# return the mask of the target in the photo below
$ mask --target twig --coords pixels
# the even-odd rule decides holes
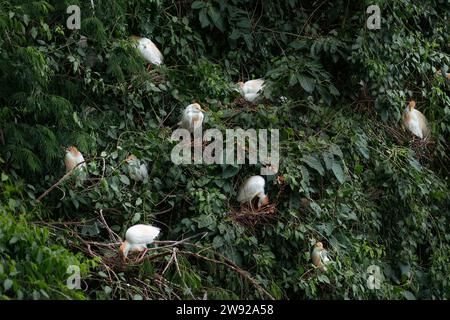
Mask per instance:
[[[85,163],[85,161],[78,163],[76,166],[69,171],[59,180],[42,194],[38,197],[36,201],[39,202],[46,196],[54,189],[57,187],[73,173],[73,171],[77,169],[78,167],[79,166]]]
[[[103,215],[103,209],[100,209],[99,213],[100,217],[101,220],[104,226],[107,230],[110,236],[110,238],[116,241],[119,240],[121,243],[122,241],[121,237],[116,234],[108,225]]]
[[[241,269],[237,266],[231,261],[223,256],[218,254],[214,251],[213,253],[222,257],[225,261],[221,261],[203,256],[193,252],[187,251],[179,251],[182,253],[211,262],[224,265],[231,269],[237,273],[244,278],[251,282],[260,293],[266,295],[269,299],[274,300],[276,299],[268,292],[246,271]]]

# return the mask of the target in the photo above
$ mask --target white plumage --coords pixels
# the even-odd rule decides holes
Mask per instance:
[[[192,133],[196,130],[200,129],[202,126],[203,121],[204,117],[203,111],[201,107],[198,103],[194,103],[187,106],[183,114],[182,119],[180,123],[181,127],[187,130]]]
[[[143,58],[148,62],[155,65],[161,65],[163,62],[163,56],[159,49],[157,47],[150,39],[133,36],[132,39],[137,42],[137,48]]]
[[[140,162],[140,161],[135,155],[131,154],[131,155],[127,157],[126,162],[128,163],[128,167],[130,178],[135,181],[143,181],[148,178],[148,172],[147,168],[145,164]]]
[[[138,224],[131,227],[126,231],[125,240],[120,247],[119,251],[120,251],[125,259],[128,256],[129,252],[144,252],[144,255],[147,250],[147,245],[153,242],[157,238],[160,233],[160,229],[156,227],[149,225]]]
[[[252,102],[256,101],[258,97],[259,97],[262,90],[264,89],[265,83],[264,79],[257,79],[253,80],[250,80],[244,83],[242,82],[237,83],[240,87],[240,91],[245,100]]]
[[[311,257],[312,260],[314,265],[320,269],[321,271],[326,272],[327,270],[326,265],[330,263],[331,263],[331,259],[329,257],[328,253],[324,248],[322,243],[321,242],[317,242],[314,247]]]
[[[263,177],[259,176],[252,176],[246,180],[239,190],[237,199],[241,204],[245,203],[249,203],[251,207],[252,200],[256,197],[259,197],[258,204],[258,208],[264,205],[268,204],[269,200],[265,193],[264,186],[265,188],[265,181]]]
[[[408,106],[405,110],[403,116],[403,122],[406,128],[412,133],[416,136],[422,139],[426,138],[429,134],[429,130],[425,116],[419,111],[415,107],[416,104],[415,101],[410,101]]]
[[[65,162],[67,172],[68,172],[74,168],[79,164],[80,164],[77,168],[76,170],[81,170],[81,168],[86,167],[86,163],[84,163],[85,160],[82,154],[80,153],[76,147],[72,146],[66,149]]]

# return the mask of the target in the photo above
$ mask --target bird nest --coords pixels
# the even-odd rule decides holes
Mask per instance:
[[[409,144],[411,149],[413,150],[419,162],[423,164],[432,161],[431,156],[435,145],[435,141],[429,137],[424,139],[421,139],[410,133],[395,127],[385,126],[386,131],[396,142],[398,144],[403,146]]]
[[[246,204],[239,207],[232,207],[230,211],[227,216],[238,223],[246,227],[254,228],[258,225],[263,225],[270,224],[277,219],[277,208],[279,201],[281,195],[285,187],[284,177],[281,175],[277,177],[277,181],[280,186],[280,189],[278,193],[273,202],[258,208],[254,198],[252,205]]]
[[[268,204],[270,205],[263,206],[257,209],[251,207],[247,205],[242,206],[236,209],[232,209],[228,215],[231,219],[244,226],[253,228],[260,224],[270,224],[276,217],[276,204]]]
[[[234,100],[234,104],[243,107],[248,110],[257,111],[259,110],[258,105],[261,104],[266,105],[264,106],[270,105],[270,101],[267,99],[260,99],[256,102],[250,102],[246,100],[242,97],[239,97]]]

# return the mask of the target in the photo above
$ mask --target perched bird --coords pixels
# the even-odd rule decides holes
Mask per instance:
[[[443,66],[441,70],[440,70],[442,75],[445,79],[450,80],[450,73],[448,73],[448,68],[447,66]]]
[[[75,168],[78,164],[80,164],[77,168],[76,170],[80,170],[80,171],[86,168],[86,165],[85,160],[83,156],[79,150],[74,146],[71,146],[66,149],[65,159],[64,159],[66,167],[66,171],[68,172]]]
[[[253,208],[252,204],[252,200],[256,197],[258,197],[258,202],[257,206],[258,208],[269,203],[269,199],[264,190],[265,182],[264,178],[260,176],[252,176],[246,180],[239,190],[237,199],[241,204],[245,203],[249,203],[252,209]]]
[[[250,80],[244,83],[245,82],[238,82],[239,87],[241,95],[243,96],[246,101],[252,102],[256,101],[258,97],[259,97],[262,90],[264,89],[265,83],[264,79],[256,79],[254,80]]]
[[[406,128],[413,134],[421,139],[427,138],[430,132],[425,116],[419,111],[415,109],[416,103],[414,100],[410,100],[408,107],[405,110],[403,116],[403,123]]]
[[[317,242],[314,246],[311,256],[312,261],[315,266],[319,268],[322,272],[326,272],[327,270],[326,266],[325,265],[331,262],[331,260],[328,255],[328,253],[324,248],[322,243],[321,242]]]
[[[183,114],[182,119],[179,124],[181,127],[187,130],[192,133],[196,130],[202,127],[203,119],[204,119],[204,115],[203,113],[204,111],[198,103],[194,103],[187,106]]]
[[[141,55],[145,60],[151,64],[157,65],[161,65],[163,62],[163,56],[162,54],[153,42],[149,39],[136,36],[131,36],[131,38],[135,43],[136,41],[136,46]],[[149,67],[150,69],[150,64]]]
[[[128,165],[128,167],[130,178],[136,181],[143,181],[148,178],[148,172],[147,168],[145,164],[140,162],[140,161],[135,155],[131,154],[126,159],[126,161]]]
[[[138,224],[131,227],[126,231],[125,240],[120,246],[119,251],[122,255],[124,262],[130,252],[142,252],[141,258],[145,255],[148,250],[147,245],[152,243],[156,239],[160,233],[160,229],[156,227],[149,225]]]

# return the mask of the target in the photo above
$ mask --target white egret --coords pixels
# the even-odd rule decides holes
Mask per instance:
[[[415,109],[416,103],[414,100],[410,101],[408,106],[405,110],[403,116],[403,123],[406,128],[413,134],[421,139],[427,138],[430,132],[425,116],[419,111]]]
[[[246,101],[253,102],[255,102],[259,97],[265,85],[265,80],[261,78],[261,79],[250,80],[244,83],[245,82],[238,82],[238,84],[240,88],[240,92]]]
[[[140,160],[134,155],[132,154],[127,157],[126,161],[128,165],[129,174],[131,179],[135,181],[143,181],[148,178],[148,172],[147,168],[145,164],[140,162]]]
[[[138,224],[131,227],[126,231],[125,240],[120,246],[119,251],[122,255],[124,262],[130,252],[142,252],[141,258],[145,255],[148,250],[147,245],[152,243],[160,234],[160,229],[156,227],[149,225]]]
[[[321,242],[317,242],[314,246],[311,256],[312,261],[315,266],[319,268],[322,272],[326,272],[327,270],[326,266],[325,265],[330,263],[331,261],[327,251],[324,248],[322,243]]]
[[[145,60],[151,64],[157,65],[161,65],[163,62],[163,56],[159,49],[157,47],[150,39],[136,36],[131,36],[131,39],[136,42],[138,51],[139,51],[141,55]],[[150,64],[149,67],[150,69]]]
[[[248,178],[240,188],[238,194],[237,200],[242,204],[249,203],[251,208],[253,208],[252,204],[252,200],[256,197],[258,197],[258,208],[269,203],[269,199],[264,190],[265,185],[265,181],[263,177],[259,176],[253,176]]]

